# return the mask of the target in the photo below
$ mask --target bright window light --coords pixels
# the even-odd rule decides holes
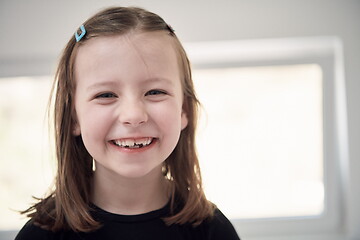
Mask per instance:
[[[208,198],[214,202],[230,218],[236,219],[245,218],[268,218],[302,216],[312,216],[321,214],[324,209],[323,152],[323,109],[322,71],[320,66],[316,64],[302,64],[300,65],[289,65],[257,67],[223,68],[195,69],[193,74],[197,93],[203,107],[197,141],[205,188]]]
[[[208,197],[230,218],[260,218],[317,215],[321,214],[324,208],[323,157],[322,72],[320,66],[315,64],[256,67],[197,69],[193,72],[196,89],[203,106],[197,141],[205,187]],[[55,167],[51,156],[46,115],[46,108],[52,81],[51,77],[18,78],[0,79],[0,144],[3,148],[0,152],[0,188],[2,192],[0,199],[0,230],[19,229],[27,220],[15,211],[26,209],[33,200],[31,196],[42,197],[52,181]]]
[[[46,111],[52,80],[48,77],[16,78],[0,79],[0,144],[1,148],[0,155],[0,187],[1,191],[0,198],[0,230],[19,230],[28,219],[20,215],[17,211],[24,210],[30,206],[34,201],[30,196],[43,197],[51,182],[54,168],[51,164],[50,151],[46,115]]]

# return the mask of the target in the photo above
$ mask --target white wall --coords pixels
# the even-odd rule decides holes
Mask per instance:
[[[360,181],[360,124],[360,82],[359,78],[360,74],[360,0],[224,0],[183,0],[179,1],[153,0],[114,1],[106,0],[102,1],[92,0],[61,1],[41,0],[0,0],[0,77],[19,75],[32,75],[53,73],[58,55],[75,30],[84,20],[98,9],[109,5],[140,6],[159,14],[175,28],[177,35],[185,42],[265,38],[274,38],[316,36],[337,36],[343,41],[345,58],[345,71],[348,106],[349,139],[350,159],[349,163],[351,184],[347,204],[347,214],[345,220],[349,223],[346,231],[352,239],[360,239],[360,189],[358,185]]]

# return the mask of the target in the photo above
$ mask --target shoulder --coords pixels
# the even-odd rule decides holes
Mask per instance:
[[[240,240],[240,239],[235,229],[232,224],[228,219],[220,210],[216,208],[214,212],[214,216],[210,219],[208,220],[204,223],[207,229],[208,234],[208,239],[215,240],[219,239],[224,240]]]
[[[33,239],[42,240],[49,239],[53,239],[51,231],[45,230],[33,224],[33,223],[30,219],[19,232],[16,237],[15,240],[28,240]]]

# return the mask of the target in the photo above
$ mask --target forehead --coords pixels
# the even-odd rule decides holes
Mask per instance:
[[[89,74],[95,74],[110,73],[116,70],[116,74],[123,73],[121,70],[129,72],[136,70],[139,72],[142,70],[146,71],[150,78],[158,74],[168,75],[175,74],[179,76],[179,67],[177,54],[175,48],[175,43],[170,35],[162,31],[157,32],[132,32],[127,34],[92,38],[79,47],[75,59],[75,70],[76,78],[82,77]],[[134,68],[135,64],[139,67]]]

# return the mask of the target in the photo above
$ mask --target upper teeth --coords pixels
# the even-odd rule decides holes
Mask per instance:
[[[152,138],[144,138],[140,139],[124,139],[114,140],[113,142],[118,146],[122,147],[137,148],[149,145],[152,141]]]

